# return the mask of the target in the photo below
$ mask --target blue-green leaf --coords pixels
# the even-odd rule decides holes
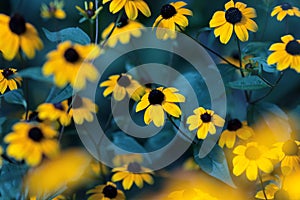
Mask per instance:
[[[113,143],[117,146],[125,151],[127,151],[133,153],[146,153],[146,151],[143,146],[138,143],[133,137],[129,137],[129,136],[120,131],[113,134]],[[122,152],[117,152],[120,153]]]
[[[77,27],[71,27],[69,28],[63,29],[59,31],[55,32],[51,32],[48,30],[44,28],[42,28],[48,40],[49,40],[52,42],[61,42],[69,40],[70,41],[84,45],[85,44],[89,44],[91,41],[89,36],[81,29]]]
[[[244,90],[257,90],[266,88],[271,87],[266,83],[263,80],[257,76],[253,75],[255,76],[250,76],[244,77],[232,82],[229,82],[228,85],[230,88]]]
[[[18,104],[23,106],[26,110],[27,106],[27,103],[24,97],[23,92],[21,89],[17,89],[17,90],[8,91],[8,92],[2,95],[2,96],[6,102],[14,104]]]
[[[49,102],[54,103],[58,103],[63,101],[71,97],[73,93],[73,87],[72,89],[71,85],[67,85],[67,86],[55,94],[53,94],[53,97],[51,97],[47,98]]]
[[[18,76],[22,77],[23,78],[28,78],[39,81],[53,83],[53,78],[51,77],[45,77],[42,72],[41,69],[41,67],[30,67],[32,68],[23,69],[25,70],[18,71]]]

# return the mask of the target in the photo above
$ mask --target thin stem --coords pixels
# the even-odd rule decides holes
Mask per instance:
[[[187,139],[194,144],[198,144],[193,140],[185,133],[181,130],[173,120],[171,116],[169,115],[167,115],[167,116],[169,120],[176,129]]]
[[[95,44],[98,44],[98,40],[99,28],[99,19],[97,14],[95,22],[96,23],[95,28]],[[95,0],[95,10],[99,9],[98,8],[98,0]]]
[[[66,126],[62,125],[61,126],[59,134],[58,142],[60,142],[62,138],[62,137],[65,127]],[[68,114],[70,111],[75,100],[75,97],[73,97],[71,103],[70,103],[66,112]]]
[[[271,88],[275,86],[273,85],[267,80],[263,77],[261,75],[257,74],[258,77],[270,87],[271,87]]]
[[[265,200],[268,200],[267,197],[263,183],[262,178],[260,171],[258,171],[258,175],[260,182],[260,184],[262,188],[263,193]]]
[[[26,102],[25,117],[26,121],[28,119],[29,111],[29,87],[28,80],[26,79],[23,80],[24,92],[24,97]],[[24,70],[25,68],[25,61],[23,56],[21,52],[21,50],[19,51],[21,66]]]
[[[94,26],[93,22],[91,22],[89,23],[90,33],[91,41],[94,41],[95,35],[94,30]],[[96,43],[96,38],[95,40],[95,45]]]

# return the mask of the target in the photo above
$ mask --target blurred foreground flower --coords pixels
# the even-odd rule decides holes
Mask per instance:
[[[173,200],[208,200],[218,200],[217,198],[213,197],[207,193],[204,192],[196,188],[192,188],[190,189],[175,191],[173,192],[168,195],[168,199]]]
[[[136,112],[146,109],[144,116],[144,121],[148,126],[152,120],[154,124],[154,125],[158,127],[163,126],[165,121],[165,112],[173,116],[174,117],[179,118],[181,114],[181,110],[180,109],[175,103],[184,102],[186,97],[176,92],[180,91],[178,89],[171,87],[167,88],[159,87],[160,88],[153,89],[147,92],[144,95],[141,99],[141,101],[137,104],[136,108]]]
[[[284,2],[285,3],[281,3],[281,5],[276,6],[271,13],[271,15],[272,17],[276,15],[277,15],[277,20],[280,21],[281,21],[287,16],[285,15],[294,16],[300,17],[300,12],[298,8],[291,5],[290,3]]]
[[[215,28],[214,33],[216,37],[220,36],[220,40],[222,44],[227,44],[231,37],[233,32],[234,31],[240,41],[247,41],[249,37],[248,31],[257,32],[258,28],[257,24],[250,18],[256,18],[256,13],[255,9],[246,7],[247,5],[243,3],[239,2],[233,3],[235,1],[231,0],[225,4],[226,11],[219,11],[215,12],[212,18],[209,23],[211,28]]]
[[[18,77],[12,77],[12,76],[17,74],[17,70],[13,68],[3,68],[5,69],[0,69],[0,93],[3,94],[8,90],[6,89],[13,90],[14,90],[18,88],[18,85],[21,85],[21,82],[22,78]]]
[[[42,50],[43,46],[42,40],[39,38],[37,30],[29,23],[25,21],[24,17],[17,13],[10,17],[0,13],[0,31],[1,29],[0,36],[1,40],[0,41],[0,50],[2,53],[4,58],[10,61],[15,58],[20,48],[27,57],[31,59],[35,56],[35,50]]]
[[[57,51],[56,49],[47,54],[48,60],[44,65],[42,70],[44,75],[47,76],[54,75],[54,80],[55,84],[59,87],[63,87],[67,84],[70,83],[74,89],[79,90],[84,88],[86,84],[86,80],[92,81],[96,81],[99,76],[99,73],[95,67],[90,61],[94,59],[100,55],[101,50],[97,45],[91,44],[87,45],[73,44],[69,41],[65,41],[57,46]]]
[[[142,0],[103,0],[103,4],[105,4],[108,2],[110,2],[109,9],[109,11],[113,13],[114,14],[118,12],[123,8],[125,8],[126,15],[127,15],[129,19],[134,20],[136,19],[138,15],[138,11],[143,12],[141,13],[147,17],[149,17],[151,16],[151,12],[147,4],[147,3]]]
[[[121,190],[117,189],[117,187],[114,183],[110,182],[108,182],[104,185],[100,185],[95,187],[95,188],[88,191],[87,194],[93,194],[87,199],[90,200],[125,200],[125,196],[123,192]]]
[[[70,149],[63,152],[57,157],[51,160],[47,160],[40,165],[40,166],[29,171],[25,178],[24,182],[24,186],[28,189],[30,195],[40,197],[50,195],[56,192],[66,188],[71,189],[82,184],[86,183],[85,177],[83,175],[84,171],[86,170],[89,165],[91,157],[84,151],[79,149]]]
[[[118,41],[123,44],[125,44],[129,43],[130,39],[131,36],[136,37],[140,37],[144,28],[143,24],[139,23],[139,22],[128,19],[126,15],[124,13],[116,25],[116,22],[109,24],[107,28],[106,27],[102,33],[102,38],[103,40],[107,39],[107,44],[111,47],[115,47]]]
[[[96,11],[94,8],[94,4],[91,0],[89,3],[86,0],[84,3],[84,9],[80,8],[82,7],[76,6],[76,8],[80,13],[80,14],[84,17],[80,19],[80,22],[84,22],[86,20],[90,20],[90,22],[94,22],[94,21],[99,13],[102,9],[104,7],[99,7]]]
[[[59,150],[59,144],[55,138],[57,135],[57,131],[52,128],[52,127],[42,123],[35,123],[19,122],[13,126],[13,132],[12,132],[5,136],[4,141],[9,144],[6,150],[8,156],[10,156],[19,161],[24,159],[28,165],[35,166],[39,164],[42,160],[43,156],[50,158],[52,158],[58,154]]]
[[[124,165],[128,164],[132,162],[142,163],[143,162],[143,158],[141,154],[135,154],[131,153],[133,154],[120,154],[116,155],[113,159],[113,163],[115,167],[123,166]]]
[[[218,115],[214,113],[214,111],[206,109],[202,108],[204,107],[199,107],[194,110],[194,115],[189,116],[187,119],[187,124],[191,124],[189,126],[189,130],[193,130],[197,128],[198,128],[197,133],[197,137],[200,139],[204,139],[206,138],[208,133],[213,134],[217,133],[216,132],[216,128],[215,126],[221,127],[224,125],[225,121],[225,120]]]
[[[48,5],[43,3],[41,6],[41,17],[47,19],[51,18],[64,19],[66,16],[66,14],[63,9],[64,5],[64,3],[63,1],[55,0],[51,2]]]
[[[193,15],[192,11],[183,7],[187,5],[188,4],[182,1],[177,1],[179,2],[175,2],[168,4],[164,5],[161,9],[160,14],[155,21],[153,25],[153,27],[157,27],[156,31],[156,35],[158,39],[162,39],[165,40],[169,38],[174,39],[176,36],[176,31],[180,31],[184,29],[187,27],[189,23],[187,18],[186,15],[191,16]]]
[[[300,40],[296,40],[292,35],[286,35],[282,37],[281,36],[282,43],[275,43],[270,46],[269,51],[273,51],[269,56],[267,60],[268,64],[271,65],[276,63],[277,70],[281,71],[286,69],[290,67],[300,73]]]
[[[76,95],[76,96],[72,97],[75,99],[72,99],[73,103],[72,102],[72,107],[70,110],[69,115],[73,117],[75,123],[78,124],[82,124],[85,122],[83,121],[91,122],[95,119],[94,118],[93,114],[96,114],[98,110],[98,106],[93,102],[90,99]]]

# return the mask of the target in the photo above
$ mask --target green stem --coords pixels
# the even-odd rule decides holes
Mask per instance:
[[[265,188],[263,184],[262,177],[260,172],[258,169],[258,176],[260,181],[260,185],[261,185],[263,193],[265,200],[268,200],[267,197],[265,190]]]

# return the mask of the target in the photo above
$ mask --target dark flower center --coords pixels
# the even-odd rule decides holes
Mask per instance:
[[[64,111],[64,109],[61,103],[56,103],[54,104],[53,104],[55,108],[60,110]]]
[[[111,199],[115,198],[117,195],[117,188],[111,185],[108,185],[103,188],[102,192],[104,195],[104,197]]]
[[[10,76],[14,74],[14,73],[11,69],[7,68],[3,70],[2,74],[6,79],[10,77]]]
[[[282,10],[287,10],[292,9],[292,8],[291,4],[287,3],[282,3],[281,6]]]
[[[119,20],[116,25],[118,28],[121,28],[127,25],[128,23],[128,18],[125,14],[123,15],[122,16]]]
[[[294,56],[296,55],[300,55],[300,43],[296,40],[292,40],[294,41],[290,41],[286,46],[286,51],[290,54]]]
[[[286,200],[290,199],[288,192],[284,190],[280,189],[281,190],[276,191],[274,195],[274,200]]]
[[[237,52],[233,52],[232,54],[232,58],[238,60],[240,59],[239,53]]]
[[[154,89],[155,90],[151,90],[150,95],[149,93],[148,99],[151,105],[161,104],[159,105],[161,105],[165,98],[165,95],[160,90]]]
[[[291,156],[297,156],[298,154],[299,147],[298,146],[296,142],[292,140],[289,140],[285,142],[282,147],[282,151],[286,154],[284,155]]]
[[[29,114],[28,119],[30,121],[34,121],[41,122],[43,121],[39,118],[38,117],[38,112],[34,111],[33,112]]]
[[[29,138],[36,142],[40,142],[43,138],[44,137],[42,132],[41,131],[38,127],[35,127],[30,129],[28,134]]]
[[[134,173],[138,173],[142,171],[140,164],[136,162],[133,162],[129,164],[127,168],[128,171]]]
[[[12,32],[18,35],[20,35],[26,32],[26,22],[24,18],[24,17],[19,14],[14,14],[11,18],[9,22],[9,27]]]
[[[117,81],[118,85],[122,86],[123,87],[128,87],[131,83],[131,82],[128,76],[124,75],[120,75]]]
[[[87,11],[86,9],[86,13],[88,17],[88,18],[92,18],[95,14],[95,11],[90,9],[88,9]]]
[[[69,62],[74,63],[78,61],[79,60],[79,56],[78,52],[73,48],[71,47],[67,49],[64,54],[64,58]]]
[[[212,116],[210,114],[206,113],[205,113],[200,116],[201,120],[205,123],[211,122],[211,120]]]
[[[241,21],[242,17],[242,14],[240,10],[236,8],[230,8],[226,11],[225,15],[226,21],[232,24],[235,24]]]
[[[252,63],[247,63],[245,66],[246,69],[252,69],[253,67]]]
[[[177,12],[174,6],[170,5],[171,4],[167,4],[163,6],[162,5],[161,11],[161,15],[164,19],[168,19],[174,16]]]
[[[74,98],[75,98],[73,102],[73,107],[74,109],[79,108],[83,106],[83,103],[82,98],[76,95]]]
[[[241,120],[235,119],[231,120],[229,120],[227,127],[228,130],[231,131],[235,131],[241,128],[242,127],[242,123],[239,121]]]

